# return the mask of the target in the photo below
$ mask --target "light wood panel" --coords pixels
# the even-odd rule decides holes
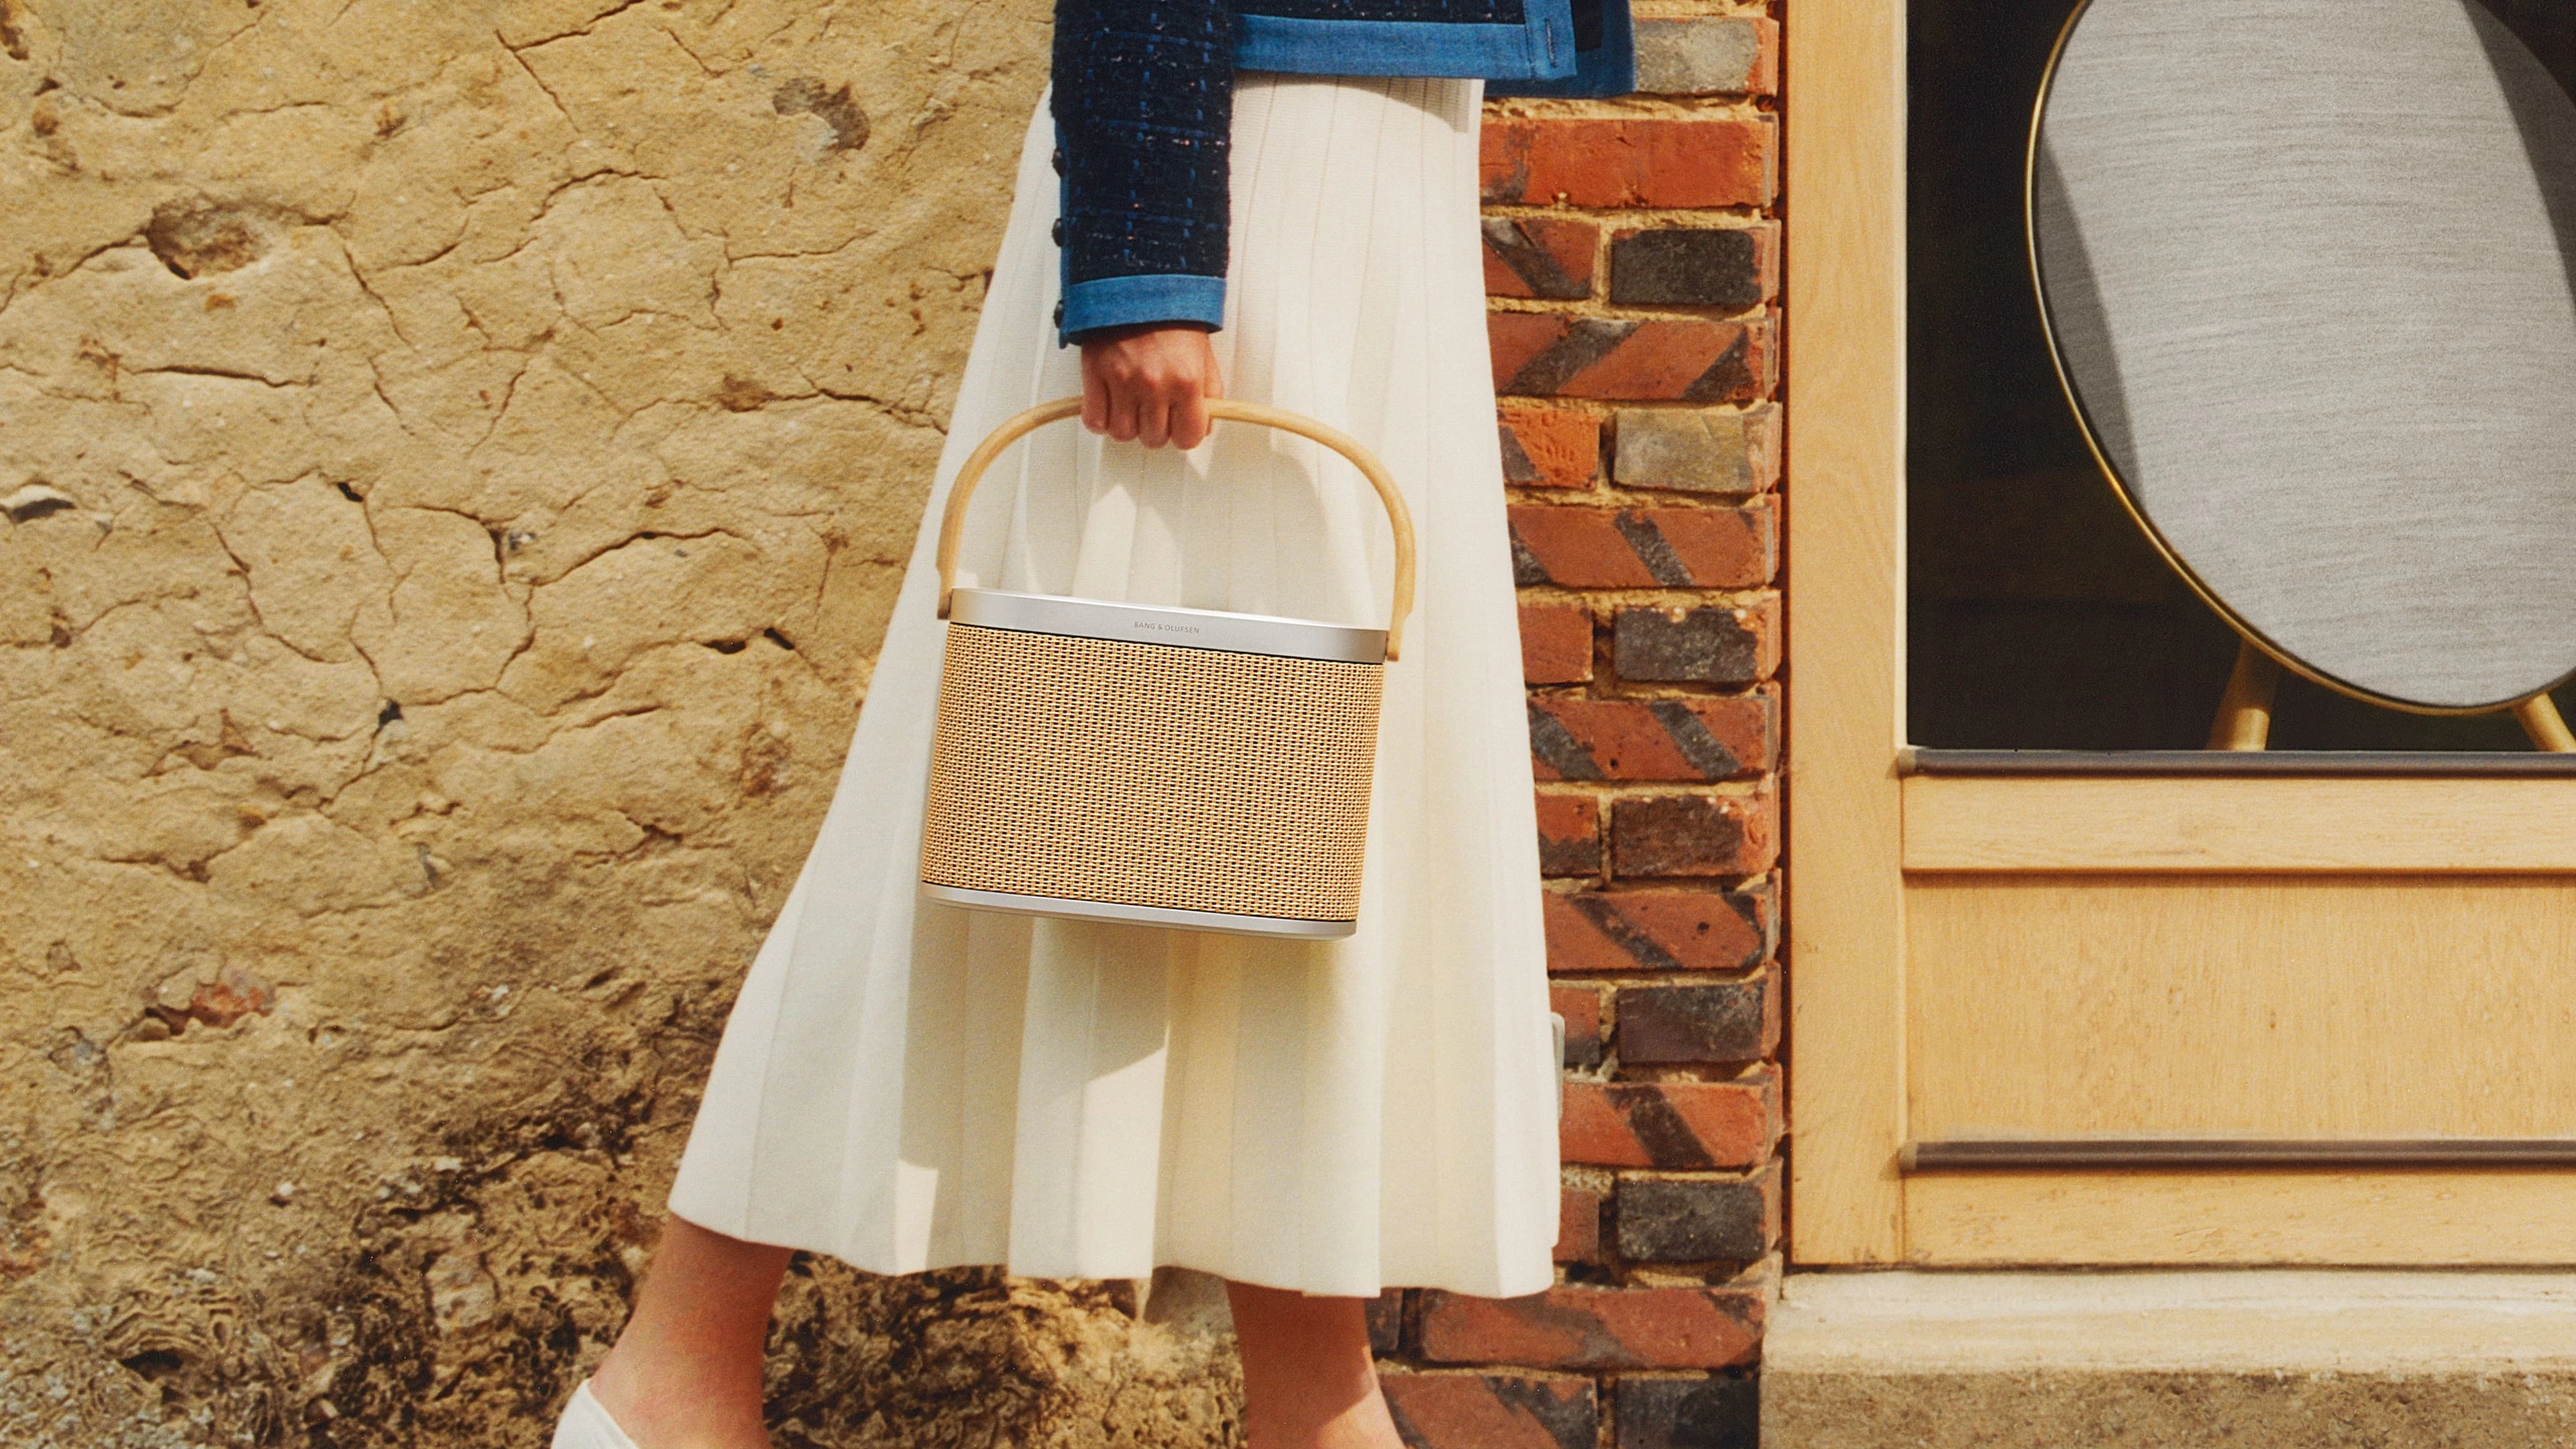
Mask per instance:
[[[1907,1231],[1910,1259],[1924,1265],[1975,1266],[2081,1263],[2128,1265],[2284,1264],[2413,1265],[2473,1263],[2528,1266],[2576,1265],[2576,1173],[2545,1171],[2413,1171],[2363,1174],[2257,1173],[2140,1173],[1921,1176],[1909,1181]]]
[[[1904,10],[1903,0],[1841,0],[1798,10],[1787,22],[1787,537],[1789,698],[1790,1256],[1800,1263],[2576,1263],[2576,1173],[2542,1170],[1896,1173],[1903,1141],[1989,1132],[2431,1136],[2576,1134],[2576,1071],[2551,1060],[2549,1042],[2574,1040],[2576,884],[2544,873],[2576,870],[2576,779],[1897,777],[1903,704]]]
[[[1913,871],[2293,872],[2424,873],[2576,872],[2576,778],[1916,777],[1904,781],[1904,860]]]
[[[1895,763],[1902,717],[1902,469],[1905,24],[1902,0],[1838,0],[1800,8],[1787,22],[1786,310],[1789,442],[1786,498],[1789,656],[1796,681],[1789,714],[1790,856],[1787,878],[1793,953],[1789,1254],[1806,1263],[1894,1262],[1902,1255],[1902,1191],[1894,1160],[1904,1137],[1901,822]]]
[[[2391,1138],[2576,1136],[2576,882],[2541,877],[1916,877],[1908,900],[1910,1125],[1917,1138],[2122,1135]]]

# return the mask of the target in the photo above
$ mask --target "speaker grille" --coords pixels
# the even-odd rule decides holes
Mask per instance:
[[[1304,920],[1353,920],[1357,913],[1384,673],[1382,665],[1270,656],[949,624],[925,814],[921,878],[930,884],[1025,895]]]

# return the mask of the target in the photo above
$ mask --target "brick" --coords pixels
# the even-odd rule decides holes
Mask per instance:
[[[1776,1081],[1766,1068],[1732,1082],[1620,1082],[1566,1081],[1560,1142],[1563,1161],[1585,1165],[1700,1171],[1728,1168],[1751,1169],[1768,1161],[1779,1132]]]
[[[1621,1378],[1615,1386],[1616,1449],[1760,1449],[1760,1392],[1758,1376],[1745,1374],[1700,1378]]]
[[[1588,1068],[1598,1065],[1602,1058],[1601,995],[1598,991],[1579,987],[1551,987],[1549,1008],[1566,1022],[1566,1047],[1563,1067]]]
[[[1770,581],[1776,567],[1777,549],[1773,510],[1764,502],[1740,507],[1619,509],[1556,505],[1516,505],[1508,511],[1518,583],[1576,588],[1752,588]]]
[[[1731,17],[1703,19],[1637,19],[1634,32],[1638,92],[1651,95],[1719,94],[1770,95],[1778,86],[1779,27],[1769,18]]]
[[[1629,400],[1671,400],[1706,403],[1755,401],[1768,396],[1776,382],[1769,321],[1647,320],[1578,316],[1561,313],[1501,311],[1487,314],[1494,386],[1499,394]]]
[[[1771,952],[1773,896],[1767,886],[1738,891],[1610,891],[1543,894],[1549,971],[1554,972],[1624,972],[1676,970],[1742,970],[1759,964]]]
[[[1485,217],[1482,221],[1485,287],[1489,295],[1520,298],[1570,300],[1591,297],[1600,228],[1588,221],[1553,218]]]
[[[1672,228],[1632,229],[1615,232],[1610,249],[1610,300],[1613,304],[1647,306],[1706,306],[1738,311],[1758,306],[1774,295],[1777,285],[1777,228],[1763,226],[1746,228]]]
[[[1692,682],[1727,685],[1749,684],[1771,676],[1779,664],[1779,634],[1776,601],[1767,599],[1749,607],[1635,608],[1619,610],[1613,622],[1613,662],[1620,677],[1629,681]]]
[[[1588,1189],[1568,1186],[1561,1188],[1560,1230],[1554,1251],[1554,1262],[1596,1264],[1603,1261],[1601,1250],[1601,1230],[1602,1212],[1606,1199],[1602,1193]]]
[[[1770,204],[1776,191],[1776,125],[1768,116],[1698,119],[1497,117],[1482,128],[1480,166],[1483,199],[1488,203],[1565,204],[1587,207],[1758,207]]]
[[[1602,476],[1602,422],[1597,415],[1564,408],[1508,406],[1498,410],[1505,482],[1514,486],[1581,490],[1593,486]]]
[[[1764,1258],[1778,1239],[1779,1199],[1776,1167],[1767,1167],[1749,1177],[1726,1179],[1622,1179],[1615,1188],[1616,1247],[1622,1260],[1641,1263],[1722,1262],[1749,1263]]]
[[[1542,874],[1555,876],[1597,874],[1601,869],[1602,851],[1598,803],[1588,796],[1540,793],[1536,800]]]
[[[1773,978],[1766,976],[1747,981],[1622,987],[1617,994],[1617,1044],[1622,1063],[1701,1064],[1753,1061],[1768,1056],[1777,1044],[1780,1026],[1777,993]]]
[[[1400,1440],[1413,1449],[1594,1449],[1600,1433],[1596,1386],[1588,1379],[1560,1379],[1510,1375],[1429,1374],[1385,1374],[1380,1383]]]
[[[1773,703],[1769,696],[1760,694],[1731,698],[1641,701],[1537,696],[1528,701],[1535,774],[1539,780],[1708,781],[1735,778],[1769,769],[1774,751]]]
[[[1367,1303],[1365,1310],[1365,1321],[1373,1354],[1387,1356],[1399,1353],[1403,1346],[1404,1299],[1406,1290],[1399,1288],[1388,1288]]]
[[[1564,1370],[1613,1370],[1649,1368],[1719,1368],[1750,1362],[1758,1349],[1765,1305],[1760,1290],[1704,1287],[1628,1289],[1561,1286],[1521,1298],[1496,1300],[1427,1289],[1422,1296],[1423,1354],[1434,1362],[1503,1363]]]
[[[1593,671],[1593,639],[1591,611],[1579,605],[1522,605],[1519,612],[1519,630],[1523,654],[1525,683],[1536,685],[1581,683],[1591,679]]]
[[[1758,874],[1771,868],[1777,853],[1776,808],[1768,795],[1751,798],[1702,794],[1676,794],[1625,798],[1614,801],[1609,832],[1613,873],[1620,877],[1728,876]]]
[[[1765,405],[1744,411],[1661,409],[1622,409],[1615,415],[1613,475],[1622,487],[1720,494],[1753,494],[1771,488],[1778,476],[1777,409]]]

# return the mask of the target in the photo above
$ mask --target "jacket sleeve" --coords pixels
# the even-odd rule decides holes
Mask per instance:
[[[1055,238],[1062,251],[1063,294],[1056,318],[1060,342],[1106,327],[1159,322],[1218,328],[1222,321],[1228,248],[1230,131],[1233,94],[1233,0],[1057,0],[1052,58],[1052,109],[1063,188]]]

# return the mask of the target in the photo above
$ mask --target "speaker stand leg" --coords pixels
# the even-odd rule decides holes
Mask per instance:
[[[2242,642],[2206,746],[2211,750],[2261,751],[2267,748],[2274,696],[2281,676],[2281,666],[2250,642]]]
[[[2576,736],[2549,697],[2544,693],[2513,707],[2513,714],[2537,749],[2546,752],[2576,753]]]

